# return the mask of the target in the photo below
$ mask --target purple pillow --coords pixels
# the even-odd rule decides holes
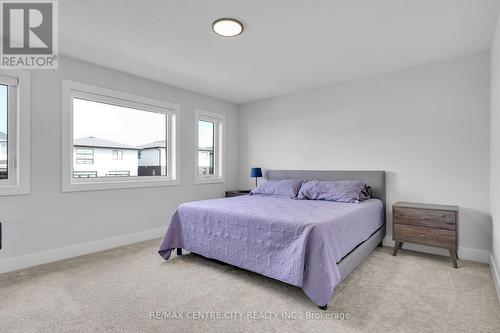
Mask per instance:
[[[348,203],[356,203],[368,199],[370,196],[370,191],[368,186],[362,181],[305,181],[302,185],[298,194],[297,199],[323,200]]]
[[[277,197],[290,198],[294,198],[297,196],[298,192],[302,185],[303,181],[289,179],[291,180],[278,180],[280,181],[272,180],[268,181],[261,184],[251,191],[250,195],[260,195]]]

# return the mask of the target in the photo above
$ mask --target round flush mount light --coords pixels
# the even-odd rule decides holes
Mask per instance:
[[[217,34],[224,37],[234,37],[240,35],[243,31],[243,24],[239,21],[235,19],[231,18],[222,18],[213,22],[212,27],[213,31]]]

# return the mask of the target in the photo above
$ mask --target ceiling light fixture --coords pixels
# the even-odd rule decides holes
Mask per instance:
[[[224,37],[234,37],[239,35],[244,31],[243,24],[239,21],[232,18],[221,18],[213,22],[212,27],[213,31],[217,34]]]

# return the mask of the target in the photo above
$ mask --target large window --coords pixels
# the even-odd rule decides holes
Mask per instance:
[[[178,160],[176,155],[177,149],[176,133],[178,106],[167,102],[150,99],[69,81],[63,81],[63,161],[63,187],[64,191],[155,186],[178,184],[177,167]]]
[[[8,71],[7,75],[0,74],[0,195],[7,195],[24,194],[29,193],[29,102],[29,74],[25,71]]]
[[[223,171],[224,163],[223,155],[224,143],[224,125],[225,119],[224,115],[197,109],[195,114],[196,142],[197,146],[195,160],[196,160],[195,183],[211,183],[224,181]]]

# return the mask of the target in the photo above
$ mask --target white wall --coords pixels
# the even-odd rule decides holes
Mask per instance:
[[[460,240],[461,252],[470,258],[487,261],[491,242],[491,224],[489,210],[489,54],[474,56],[376,76],[241,106],[240,123],[240,187],[251,188],[253,180],[249,178],[250,167],[255,166],[267,169],[334,169],[387,170],[388,204],[398,201],[410,201],[460,205]],[[392,218],[389,206],[388,219]],[[387,231],[391,234],[391,222]]]
[[[490,205],[493,222],[493,231],[492,235],[493,241],[492,252],[493,256],[491,266],[500,299],[500,278],[498,269],[500,268],[500,59],[500,20],[496,27],[496,31],[491,50],[491,115],[490,166],[490,175],[491,197]]]
[[[78,254],[89,248],[79,244],[165,227],[178,204],[182,202],[223,196],[225,189],[234,189],[237,175],[238,153],[238,109],[235,105],[191,92],[67,58],[61,58],[59,70],[31,70],[31,195],[0,197],[0,220],[3,224],[3,247],[0,253],[0,270],[14,267],[19,263],[36,263],[39,258],[58,258],[58,253],[45,251],[74,246],[72,253]],[[61,193],[61,82],[62,78],[180,104],[181,185],[167,187]],[[198,108],[226,114],[227,136],[226,183],[194,185],[194,108]],[[96,249],[105,247],[105,243],[94,243]],[[18,256],[29,256],[18,260]],[[121,243],[115,239],[115,244]]]

